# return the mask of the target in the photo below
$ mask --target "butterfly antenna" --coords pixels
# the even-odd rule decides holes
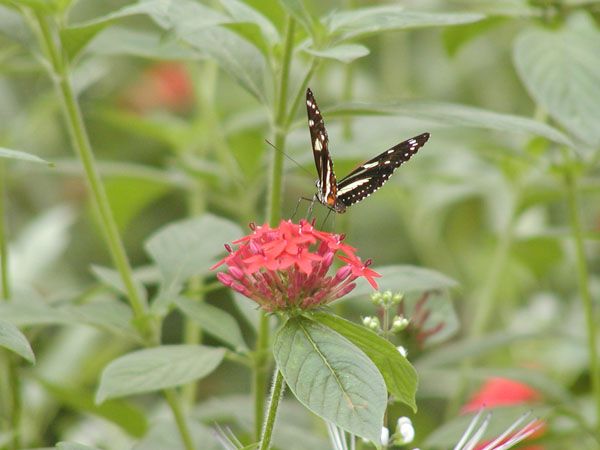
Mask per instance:
[[[289,155],[279,149],[267,139],[265,139],[265,142],[270,145],[273,149],[279,152],[294,163],[301,169],[305,172],[310,176],[313,177],[314,175],[308,170]]]

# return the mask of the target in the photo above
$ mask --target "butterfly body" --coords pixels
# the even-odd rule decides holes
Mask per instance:
[[[424,133],[402,142],[362,164],[338,182],[333,169],[333,163],[329,153],[328,144],[328,137],[323,119],[311,90],[307,88],[306,99],[308,122],[314,159],[318,175],[316,182],[317,191],[315,195],[315,199],[337,213],[343,213],[350,206],[364,199],[381,187],[401,164],[409,160],[429,139],[429,133]]]

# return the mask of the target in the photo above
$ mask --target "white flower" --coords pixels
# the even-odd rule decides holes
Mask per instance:
[[[530,436],[542,427],[544,424],[536,419],[531,420],[516,433],[512,434],[526,418],[530,416],[531,412],[524,414],[517,420],[501,435],[485,446],[482,450],[507,450]],[[488,413],[482,423],[479,426],[479,421],[483,413],[483,408],[475,416],[470,423],[467,429],[453,450],[472,450],[476,447],[488,426],[491,419],[491,413]]]
[[[402,417],[398,418],[396,428],[395,435],[395,443],[400,445],[405,444],[411,443],[414,439],[415,435],[415,430],[409,417]]]
[[[381,444],[385,446],[387,446],[389,442],[389,431],[387,427],[382,427],[381,436]]]
[[[406,317],[402,316],[395,316],[392,323],[392,327],[391,330],[396,333],[406,329],[410,322],[409,321]]]

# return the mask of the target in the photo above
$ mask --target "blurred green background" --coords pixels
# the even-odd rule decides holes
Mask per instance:
[[[420,448],[449,448],[457,435],[451,426],[468,397],[491,375],[519,380],[540,392],[540,413],[550,424],[538,444],[547,449],[599,448],[592,431],[597,421],[586,322],[597,327],[600,292],[600,182],[598,176],[600,137],[600,2],[575,0],[403,1],[399,2],[337,1],[160,2],[3,0],[0,4],[0,147],[22,150],[55,164],[51,166],[1,158],[10,281],[15,298],[36,296],[51,306],[75,305],[117,296],[91,266],[113,266],[75,153],[36,30],[36,14],[47,15],[61,35],[64,54],[70,56],[69,74],[127,254],[151,296],[156,293],[156,268],[143,245],[154,232],[170,222],[211,213],[241,226],[268,221],[270,165],[277,152],[263,140],[273,140],[306,171],[285,158],[281,217],[290,217],[300,196],[313,196],[315,172],[302,102],[293,103],[309,84],[323,112],[338,180],[361,162],[418,133],[431,132],[430,142],[376,194],[326,223],[377,266],[407,264],[436,270],[457,281],[458,286],[429,301],[434,315],[441,303],[446,312],[435,319],[447,333],[435,342],[410,347],[409,357],[421,376],[418,414],[412,416]],[[5,316],[27,330],[38,364],[19,368],[23,399],[22,448],[50,446],[61,440],[76,440],[103,448],[178,448],[168,410],[153,394],[113,401],[114,410],[102,411],[92,401],[101,369],[113,358],[137,347],[134,340],[97,328],[32,317]],[[195,418],[209,425],[221,420],[243,434],[252,426],[249,373],[230,360],[197,385]],[[312,426],[320,429],[311,448],[329,448],[321,424],[291,400],[282,415],[278,448],[305,448]],[[297,20],[287,97],[278,98],[286,23],[290,14]],[[174,311],[162,321],[163,344],[185,340],[185,316]],[[337,312],[354,319],[376,313],[364,295],[335,305]],[[244,321],[227,291],[214,288],[205,300]],[[517,407],[497,414],[508,423],[518,416]],[[575,242],[582,237],[586,258],[584,266]],[[411,415],[407,408],[393,407],[390,416]],[[252,324],[241,324],[245,337],[253,341]],[[282,104],[290,120],[278,121],[277,107]],[[594,311],[582,307],[581,296],[592,299]],[[219,23],[213,14],[226,15],[229,23]],[[127,7],[143,4],[139,11],[123,13]],[[327,213],[316,205],[319,224]],[[391,10],[369,11],[385,5]]]

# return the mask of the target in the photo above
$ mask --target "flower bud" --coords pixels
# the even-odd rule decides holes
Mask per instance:
[[[378,291],[376,292],[372,293],[370,297],[372,302],[376,305],[381,305],[382,303],[382,293]]]
[[[394,444],[398,445],[402,445],[410,443],[414,440],[415,434],[415,430],[409,417],[402,417],[398,418],[395,432],[393,437]]]
[[[244,271],[239,268],[235,266],[230,266],[228,270],[228,271],[235,279],[240,280],[244,278]]]
[[[223,272],[219,272],[216,276],[219,281],[226,286],[230,287],[234,280],[232,276],[227,273]]]
[[[395,316],[393,319],[391,330],[394,333],[398,333],[404,330],[409,324],[409,320],[403,316]]]
[[[383,446],[387,446],[389,442],[389,431],[387,427],[382,427],[381,436],[381,443]]]
[[[404,299],[404,295],[398,292],[399,293],[394,294],[392,298],[392,305],[395,306],[399,305],[403,300]]]
[[[392,292],[388,290],[383,293],[383,300],[386,305],[390,304],[392,299]]]
[[[364,318],[363,319],[363,325],[372,330],[377,332],[381,331],[381,327],[379,317],[368,316]]]

